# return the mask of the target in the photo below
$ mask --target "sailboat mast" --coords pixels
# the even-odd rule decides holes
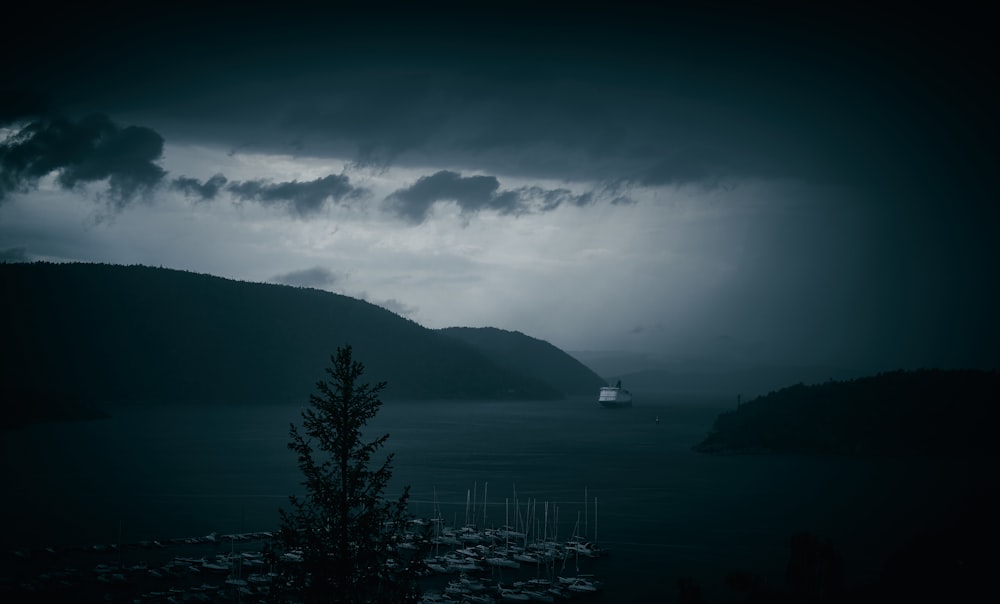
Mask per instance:
[[[509,545],[510,530],[509,523],[509,498],[505,498],[505,553],[509,553],[510,548]]]
[[[552,541],[558,541],[559,520],[559,506],[553,503],[553,522]]]
[[[548,500],[544,504],[544,510],[543,535],[543,542],[547,541],[548,516]]]
[[[595,495],[594,501],[595,499],[594,508],[595,521],[594,540],[595,545],[597,542],[597,528],[598,524],[597,517],[597,498]]]

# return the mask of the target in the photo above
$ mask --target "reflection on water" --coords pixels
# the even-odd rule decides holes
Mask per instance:
[[[846,554],[848,581],[866,580],[906,535],[935,529],[952,520],[964,491],[978,479],[960,464],[900,459],[864,460],[840,457],[710,456],[690,451],[709,429],[720,407],[681,401],[649,400],[630,409],[606,410],[589,400],[550,402],[387,402],[368,428],[374,433],[390,433],[385,451],[394,453],[394,476],[388,495],[395,497],[404,485],[410,485],[413,513],[430,518],[438,505],[446,521],[462,524],[470,516],[498,527],[533,501],[539,514],[546,504],[559,519],[558,536],[568,538],[575,525],[613,552],[601,565],[611,584],[634,598],[675,593],[676,578],[691,575],[708,584],[721,584],[725,572],[739,567],[781,581],[791,533],[804,529],[832,540]],[[4,435],[0,462],[7,486],[3,504],[3,545],[8,548],[61,544],[111,543],[207,534],[271,530],[278,525],[277,511],[300,486],[294,455],[286,448],[289,422],[299,422],[299,407],[264,406],[203,408],[179,406],[167,408],[118,408],[110,420],[37,426]]]

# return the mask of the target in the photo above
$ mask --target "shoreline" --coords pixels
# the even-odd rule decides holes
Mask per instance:
[[[278,531],[259,531],[247,533],[166,539],[124,544],[105,544],[24,549],[7,552],[0,575],[0,595],[5,601],[169,603],[190,602],[227,602],[266,599],[281,564],[295,563],[295,556],[273,554]],[[504,543],[493,537],[489,545],[476,545],[495,529],[484,529],[468,542],[427,544],[427,561],[441,559],[434,549],[453,554],[476,548],[476,562],[466,570],[427,571],[416,580],[429,602],[447,590],[457,578],[474,577],[488,599],[498,600],[500,587],[516,591],[519,579],[534,579],[541,575],[544,562],[505,569],[486,562]],[[558,585],[562,578],[591,577],[596,556],[582,557],[568,547],[572,540],[559,545],[559,558],[551,558],[551,583]],[[566,593],[565,597],[576,599],[587,595]],[[574,557],[575,573],[566,568]],[[557,559],[562,565],[557,582]],[[460,596],[450,601],[463,601]],[[415,524],[427,524],[416,519]]]
[[[108,544],[20,549],[7,553],[3,571],[0,575],[0,593],[9,601],[140,602],[173,601],[214,601],[220,599],[232,601],[241,584],[229,584],[230,568],[212,570],[196,563],[216,559],[220,556],[242,554],[264,550],[270,544],[274,533],[260,532],[226,536],[177,538],[126,544]],[[246,573],[257,572],[248,565]]]

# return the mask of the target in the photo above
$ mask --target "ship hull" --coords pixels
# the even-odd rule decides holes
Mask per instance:
[[[597,402],[602,406],[608,408],[616,408],[631,407],[632,403],[632,396],[630,392],[620,387],[620,385],[616,387],[605,387],[601,388]]]

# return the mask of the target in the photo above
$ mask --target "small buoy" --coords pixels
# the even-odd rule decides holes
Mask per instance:
[[[655,423],[658,424],[660,423],[660,420],[658,416],[655,419]]]

